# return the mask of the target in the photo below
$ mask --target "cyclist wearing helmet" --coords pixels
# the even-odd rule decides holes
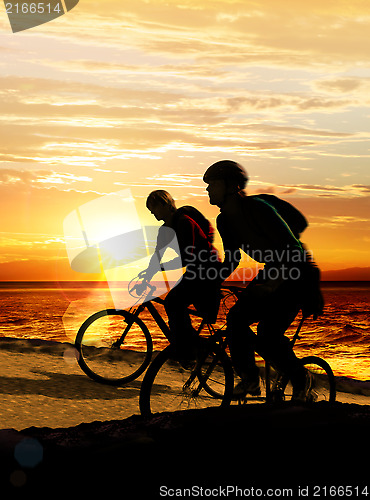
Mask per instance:
[[[255,350],[289,376],[293,384],[293,396],[297,399],[303,398],[306,381],[305,371],[292,350],[288,338],[283,335],[304,304],[304,294],[303,287],[308,268],[313,269],[313,263],[305,261],[305,253],[300,242],[273,206],[260,198],[246,195],[243,190],[247,183],[248,177],[243,167],[232,160],[224,160],[211,165],[205,173],[203,179],[207,186],[210,203],[219,207],[220,213],[217,218],[217,228],[222,238],[225,255],[223,266],[229,267],[230,275],[240,261],[242,250],[257,261],[265,263],[264,267],[242,293],[237,303],[230,309],[227,320],[227,327],[230,337],[230,349],[234,367],[242,381],[234,389],[235,395],[241,396],[248,393],[254,395],[260,394],[259,371],[255,362]],[[319,299],[310,310],[306,310],[306,315],[319,314],[322,309],[322,304]],[[249,326],[254,323],[258,323],[256,336]],[[292,263],[291,255],[295,256]]]
[[[180,282],[168,292],[164,302],[171,334],[170,342],[175,346],[175,357],[185,364],[195,356],[195,350],[196,338],[188,310],[188,305],[193,304],[201,315],[211,322],[216,320],[220,299],[220,294],[219,290],[221,282],[219,278],[209,279],[207,272],[208,268],[219,262],[218,252],[212,243],[213,237],[213,229],[205,217],[193,207],[188,206],[177,209],[172,196],[164,190],[156,190],[149,194],[147,201],[147,207],[157,220],[164,220],[163,228],[172,228],[176,235],[180,255],[169,261],[163,263],[162,261],[166,248],[170,247],[168,232],[159,229],[155,254],[152,258],[147,269],[139,275],[149,282],[158,271],[185,268],[185,272]],[[199,223],[194,220],[196,217]]]

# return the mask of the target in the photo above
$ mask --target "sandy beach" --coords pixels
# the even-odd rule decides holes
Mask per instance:
[[[71,345],[53,342],[30,340],[1,339],[0,344],[0,360],[1,428],[12,428],[19,430],[32,426],[43,427],[67,427],[96,420],[123,419],[138,412],[138,399],[140,388],[140,381],[132,382],[128,387],[116,388],[95,383],[82,372],[78,365]]]
[[[202,484],[216,485],[221,480],[216,467],[222,467],[223,481],[232,481],[245,486],[265,483],[265,472],[252,461],[253,476],[245,473],[236,457],[240,453],[245,454],[247,449],[252,449],[257,461],[275,461],[282,456],[288,460],[290,471],[296,462],[290,454],[304,452],[304,467],[315,467],[315,477],[328,473],[328,463],[337,470],[331,481],[340,479],[344,472],[358,475],[356,482],[360,481],[363,461],[360,457],[368,436],[370,417],[369,395],[365,382],[357,394],[339,392],[336,405],[317,404],[310,407],[295,407],[289,404],[271,408],[264,404],[256,405],[233,406],[225,410],[218,408],[172,413],[161,413],[145,419],[139,415],[138,402],[141,378],[125,387],[116,388],[95,383],[83,373],[76,362],[71,345],[47,341],[5,339],[0,340],[0,374],[1,410],[0,451],[3,461],[2,486],[14,491],[37,490],[53,483],[59,478],[73,477],[76,466],[81,472],[92,473],[97,466],[99,485],[114,470],[124,468],[128,473],[124,488],[150,493],[150,498],[156,498],[161,484],[167,481],[180,485],[197,480]],[[33,439],[42,450],[42,458],[36,466],[24,466],[15,457],[15,448],[25,439]],[[296,471],[285,481],[287,485],[312,479],[312,474],[302,476]],[[181,469],[189,459],[193,460],[192,474],[182,474]],[[142,482],[136,479],[143,474],[149,474],[150,481]],[[59,484],[67,489],[71,487],[71,480]],[[73,478],[74,489],[82,485]],[[115,484],[121,472],[116,471],[118,475],[110,484]],[[285,485],[280,476],[280,487]],[[253,428],[253,438],[248,431]]]
[[[124,419],[139,412],[138,402],[142,377],[123,387],[112,387],[94,382],[83,373],[76,361],[72,344],[45,341],[2,338],[0,342],[0,381],[1,405],[0,428],[20,430],[33,426],[40,427],[68,427],[100,420]],[[344,403],[370,404],[370,384],[361,383],[361,389],[353,392],[338,392],[337,400]],[[356,384],[349,385],[346,379],[338,386],[350,391],[355,388]]]

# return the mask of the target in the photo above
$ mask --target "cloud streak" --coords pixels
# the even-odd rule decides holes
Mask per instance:
[[[368,30],[370,11],[365,1],[355,0],[347,4],[333,0],[298,3],[291,0],[187,0],[139,0],[132,2],[89,0],[55,22],[16,36],[9,32],[9,25],[0,20],[0,100],[0,185],[2,211],[10,215],[3,225],[19,234],[27,228],[53,236],[66,213],[85,201],[125,186],[137,189],[139,199],[143,200],[154,184],[174,190],[178,199],[199,202],[205,211],[209,210],[202,174],[209,164],[221,158],[233,158],[245,165],[251,177],[250,192],[272,192],[301,202],[310,215],[330,205],[335,212],[338,203],[354,210],[347,216],[362,221],[369,194],[369,89],[370,85]],[[3,242],[4,255],[24,258],[32,248],[16,235]],[[324,215],[345,232],[355,222],[351,219],[336,219],[338,212]],[[323,226],[315,225],[311,230],[326,242]],[[360,253],[364,247],[357,236],[351,240]]]

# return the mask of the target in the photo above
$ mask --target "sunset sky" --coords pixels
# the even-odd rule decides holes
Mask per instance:
[[[140,215],[146,224],[156,222],[145,207],[146,196],[156,186],[170,191],[179,204],[194,204],[213,221],[219,210],[209,205],[202,176],[208,165],[220,159],[231,158],[245,166],[250,177],[247,193],[272,192],[294,203],[308,218],[310,225],[302,237],[323,270],[369,266],[370,224],[370,4],[368,0],[312,0],[308,3],[289,0],[82,0],[70,13],[39,27],[13,34],[2,2],[0,13],[0,99],[1,103],[0,182],[2,221],[0,229],[0,280],[55,279],[87,279],[85,275],[70,270],[65,247],[63,221],[75,208],[108,193],[130,188],[138,201]]]

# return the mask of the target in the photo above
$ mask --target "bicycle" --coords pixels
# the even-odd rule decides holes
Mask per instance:
[[[206,406],[215,405],[227,406],[234,400],[241,404],[250,401],[257,401],[271,403],[281,402],[292,397],[293,389],[288,377],[284,374],[274,369],[270,363],[265,361],[264,384],[265,393],[258,396],[245,396],[241,398],[234,398],[233,394],[234,380],[234,375],[230,359],[227,354],[228,346],[228,339],[222,327],[217,329],[203,320],[198,330],[199,335],[206,325],[210,335],[205,339],[200,337],[197,360],[188,370],[174,361],[173,346],[169,346],[159,353],[149,366],[142,382],[139,401],[140,410],[142,415],[148,415],[161,411],[175,411],[180,409],[201,408]],[[330,366],[325,360],[316,356],[308,356],[301,359],[307,373],[307,402],[322,401],[334,402],[336,397],[335,378]],[[302,318],[291,341],[293,346],[298,338],[305,318]],[[227,287],[233,295],[239,293],[235,287]]]
[[[164,300],[160,297],[154,297],[156,287],[141,279],[139,274],[128,285],[129,293],[140,301],[145,295],[145,302],[132,306],[129,310],[111,309],[105,309],[95,313],[84,321],[78,331],[75,341],[75,346],[78,352],[78,362],[80,367],[90,378],[100,383],[116,386],[127,384],[138,378],[147,368],[151,360],[153,352],[153,343],[152,336],[146,324],[140,317],[146,309],[167,340],[171,340],[171,333],[159,310],[155,307],[154,303],[163,306]],[[189,309],[190,314],[200,318],[200,316],[195,310]],[[143,292],[137,293],[139,287],[144,288]]]
[[[203,319],[198,329],[198,335],[208,331],[206,338],[200,336],[201,354],[190,372],[174,360],[174,350],[171,344],[157,355],[150,365],[153,352],[153,342],[148,328],[139,316],[146,308],[167,339],[171,337],[168,326],[153,303],[164,304],[163,298],[153,296],[156,288],[145,281],[146,302],[141,303],[135,310],[135,305],[129,310],[106,309],[92,315],[81,326],[77,335],[75,345],[79,354],[78,362],[83,371],[95,381],[116,386],[126,384],[136,379],[149,367],[143,381],[140,397],[140,406],[142,413],[151,413],[155,407],[159,411],[165,410],[164,400],[169,398],[160,396],[161,391],[156,392],[159,401],[156,406],[153,387],[171,388],[174,393],[173,404],[167,406],[172,409],[198,407],[213,405],[228,405],[232,400],[234,374],[227,350],[227,337],[223,334],[225,325],[217,330]],[[268,363],[265,363],[266,396],[247,397],[242,401],[255,400],[277,401],[285,398],[291,389],[289,382],[283,374],[275,373]],[[305,366],[312,365],[309,373],[320,372],[318,378],[328,379],[329,394],[324,391],[323,399],[331,401],[335,400],[335,379],[330,367],[323,359],[312,356],[303,359]],[[231,296],[235,301],[240,289],[234,286],[223,286],[224,302]],[[293,339],[293,344],[298,337],[303,321],[302,320]],[[131,295],[136,291],[137,283],[132,287],[130,281],[129,288]],[[196,311],[190,310],[191,315],[201,317]],[[172,371],[171,380],[167,376]],[[163,383],[159,380],[164,377]]]

